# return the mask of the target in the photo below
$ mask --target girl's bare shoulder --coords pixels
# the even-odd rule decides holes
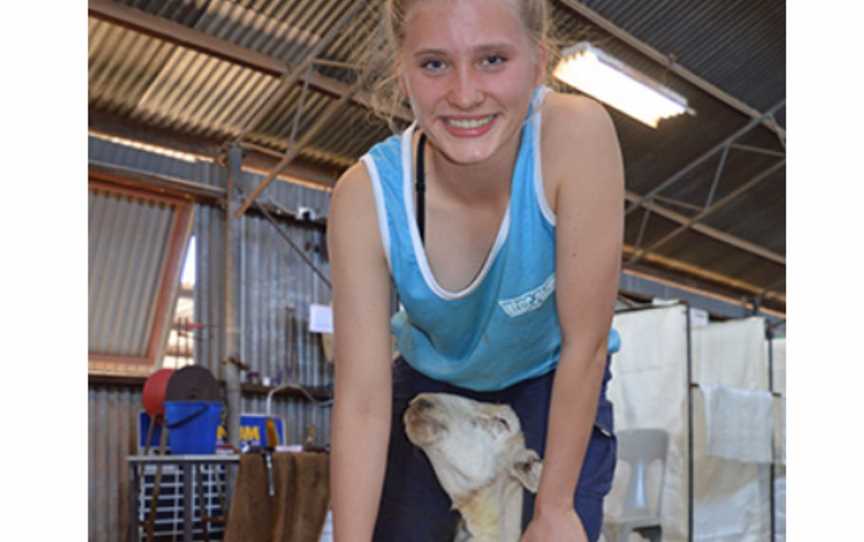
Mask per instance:
[[[618,139],[612,119],[605,107],[599,102],[589,97],[555,92],[547,94],[542,107],[542,125],[541,142],[543,181],[548,203],[557,212],[560,189],[566,183],[586,187],[607,184],[606,179],[611,175],[616,175],[620,167],[621,154]]]
[[[597,101],[587,96],[555,92],[550,92],[544,100],[542,108],[543,120],[543,132],[544,144],[572,147],[574,143],[592,139],[600,138],[609,143],[609,136],[614,134],[614,126],[611,118],[604,105]]]
[[[328,224],[328,232],[330,236],[345,237],[355,242],[376,237],[377,229],[377,219],[374,196],[370,175],[362,162],[357,162],[342,174],[333,189]]]

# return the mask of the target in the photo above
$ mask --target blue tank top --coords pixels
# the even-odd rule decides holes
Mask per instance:
[[[521,139],[511,183],[510,201],[493,246],[476,278],[462,291],[445,290],[433,276],[421,241],[415,216],[412,140],[416,125],[375,145],[362,159],[372,181],[379,227],[388,263],[402,306],[390,323],[399,351],[408,364],[429,377],[476,391],[499,390],[526,379],[542,375],[554,369],[560,357],[561,339],[555,296],[555,217],[545,198],[540,161],[541,103],[548,89],[538,86],[522,128]],[[610,347],[617,349],[617,333],[610,332]]]

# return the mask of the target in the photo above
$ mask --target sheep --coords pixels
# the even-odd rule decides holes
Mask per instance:
[[[454,542],[518,542],[521,536],[521,526],[523,487],[536,494],[543,464],[537,452],[526,448],[518,417],[509,405],[485,403],[450,394],[440,393],[422,393],[413,399],[403,417],[407,436],[412,443],[422,449],[429,459],[439,481],[462,517]]]

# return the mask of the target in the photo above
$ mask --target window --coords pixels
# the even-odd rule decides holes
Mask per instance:
[[[193,205],[187,199],[163,193],[155,194],[135,186],[126,179],[91,170],[89,182],[88,273],[88,369],[93,374],[148,375],[161,357],[166,344],[180,280],[182,250],[188,242],[192,225]]]

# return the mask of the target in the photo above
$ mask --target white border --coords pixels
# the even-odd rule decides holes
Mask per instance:
[[[545,97],[551,90],[544,86],[540,90],[536,99],[534,115],[532,122],[534,126],[534,185],[536,196],[541,212],[549,224],[554,228],[556,224],[556,214],[551,208],[545,194],[545,189],[542,172],[542,148],[541,144],[542,126],[542,115],[539,109],[542,105]]]
[[[388,267],[392,273],[392,266],[390,256],[390,240],[389,229],[387,221],[386,208],[381,181],[374,159],[367,153],[360,159],[366,168],[370,178],[374,194],[378,225]]]

